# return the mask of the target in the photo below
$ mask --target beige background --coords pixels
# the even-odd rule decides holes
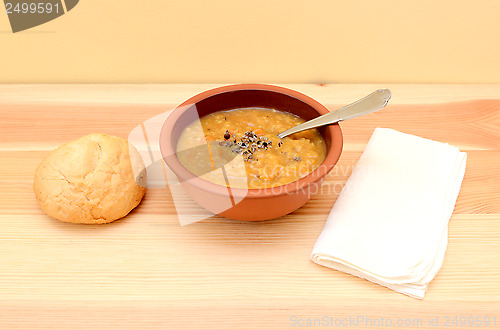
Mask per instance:
[[[407,83],[500,83],[500,19],[500,1],[426,0],[416,1],[386,0],[375,1],[265,0],[242,1],[228,0],[201,1],[189,0],[179,1],[83,0],[71,12],[49,23],[24,32],[12,34],[5,11],[0,12],[0,83],[147,83],[254,82],[323,83],[359,83],[382,82]]]

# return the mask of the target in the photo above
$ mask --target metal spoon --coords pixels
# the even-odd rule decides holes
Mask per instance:
[[[294,133],[313,128],[325,125],[333,124],[340,121],[344,121],[374,112],[380,110],[386,106],[391,97],[391,92],[387,89],[380,89],[355,102],[330,113],[323,115],[291,128],[283,132],[278,134],[278,138],[283,138]]]

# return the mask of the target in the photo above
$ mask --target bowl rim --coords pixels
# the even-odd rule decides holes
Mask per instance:
[[[343,146],[343,135],[339,124],[337,123],[326,127],[330,132],[330,137],[331,141],[337,140],[336,144],[330,142],[330,147],[327,151],[327,155],[324,161],[312,172],[298,180],[286,184],[268,188],[250,189],[228,187],[216,184],[201,178],[195,175],[182,165],[176,157],[167,157],[164,155],[175,155],[175,151],[172,145],[172,135],[173,129],[177,121],[186,110],[190,108],[189,105],[195,104],[209,97],[219,94],[233,91],[244,90],[261,90],[274,92],[289,97],[295,98],[309,105],[320,115],[329,113],[329,110],[322,104],[310,97],[297,91],[280,86],[264,84],[234,84],[232,85],[227,85],[207,90],[191,97],[176,107],[169,115],[166,119],[160,132],[159,144],[163,160],[175,175],[181,180],[186,181],[200,189],[218,195],[228,195],[228,193],[234,197],[243,198],[247,197],[256,198],[263,198],[273,196],[278,196],[295,193],[308,187],[321,180],[331,171],[338,161],[342,152]]]

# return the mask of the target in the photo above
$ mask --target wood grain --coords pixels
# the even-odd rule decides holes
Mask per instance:
[[[445,318],[463,315],[497,317],[496,329],[500,325],[500,86],[395,85],[390,87],[394,96],[388,109],[341,124],[345,141],[344,151],[337,166],[327,178],[319,194],[298,211],[279,219],[258,223],[239,222],[217,217],[187,226],[179,226],[169,189],[149,189],[142,204],[124,219],[102,226],[85,226],[62,223],[43,214],[32,195],[32,177],[36,166],[49,151],[65,142],[91,132],[105,132],[126,138],[130,130],[145,120],[172,108],[193,94],[213,86],[205,85],[141,85],[97,86],[2,85],[0,92],[0,328],[10,329],[21,328],[186,328],[190,329],[277,328],[293,327],[294,320],[328,317],[341,320],[363,316],[366,322],[356,324],[359,329],[370,327],[367,318],[415,321],[414,328],[429,327],[429,318],[440,318],[436,329],[445,328]],[[330,210],[375,127],[387,127],[455,145],[468,153],[467,171],[449,228],[449,244],[444,264],[423,301],[412,299],[361,279],[318,266],[309,260],[309,255]],[[312,96],[334,109],[383,86],[365,85],[287,85]]]

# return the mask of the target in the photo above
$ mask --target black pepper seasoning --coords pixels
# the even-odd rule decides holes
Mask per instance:
[[[225,141],[218,144],[232,149],[230,150],[235,153],[242,154],[245,161],[258,161],[258,159],[253,157],[253,153],[254,153],[260,150],[266,150],[272,148],[272,141],[264,136],[257,136],[253,131],[245,131],[241,137],[239,137],[235,134],[231,135],[227,129],[224,135]]]

